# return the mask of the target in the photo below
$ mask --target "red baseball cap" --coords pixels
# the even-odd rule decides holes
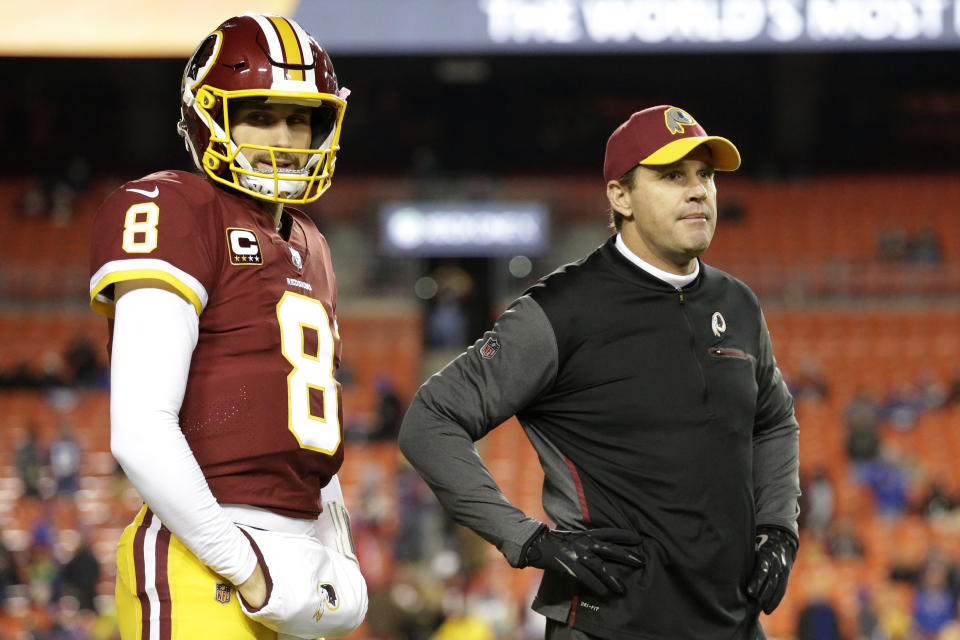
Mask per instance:
[[[715,169],[722,171],[735,171],[741,164],[739,152],[732,142],[722,137],[711,136],[685,111],[674,106],[662,105],[636,112],[613,132],[607,142],[604,164],[604,181],[617,180],[637,165],[657,165],[670,164],[681,159],[700,144],[707,144],[712,153]]]

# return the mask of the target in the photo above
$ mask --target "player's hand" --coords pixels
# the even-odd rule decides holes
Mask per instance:
[[[551,530],[544,525],[528,542],[520,567],[530,566],[567,574],[579,581],[587,589],[599,595],[623,594],[625,589],[621,581],[609,572],[607,563],[613,563],[640,570],[646,565],[638,550],[642,539],[636,532],[622,529],[604,528],[585,531],[569,531]]]
[[[785,593],[789,575],[797,553],[798,541],[794,535],[781,528],[770,526],[761,526],[757,528],[755,562],[752,576],[746,588],[747,595],[757,600],[766,614],[770,614],[779,604]]]
[[[258,562],[252,575],[245,581],[236,587],[238,592],[251,609],[260,609],[265,603],[267,595],[266,580],[262,568]]]

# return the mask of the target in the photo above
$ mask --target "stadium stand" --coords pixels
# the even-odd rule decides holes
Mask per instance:
[[[794,385],[809,360],[818,364],[826,390],[797,398],[801,430],[801,470],[805,479],[824,469],[833,494],[831,524],[848,517],[863,553],[839,556],[832,552],[830,534],[805,530],[787,599],[764,623],[770,638],[792,638],[803,606],[824,584],[847,637],[855,637],[867,593],[881,623],[892,625],[910,614],[915,587],[908,577],[938,552],[954,568],[960,561],[960,465],[960,398],[957,391],[960,354],[960,245],[956,244],[960,223],[952,208],[960,199],[960,182],[950,177],[897,175],[825,178],[773,183],[739,178],[722,181],[721,201],[738,203],[739,217],[723,222],[707,259],[747,281],[762,297],[777,356],[788,383]],[[5,382],[0,394],[0,538],[22,570],[8,587],[0,619],[0,638],[15,638],[24,628],[50,626],[63,612],[39,606],[24,572],[40,526],[49,521],[55,561],[64,563],[88,531],[103,571],[97,587],[105,611],[109,611],[115,543],[140,502],[109,456],[108,397],[96,380],[81,388],[73,388],[64,355],[80,336],[93,344],[105,366],[106,323],[85,309],[87,232],[96,204],[112,186],[103,180],[76,199],[73,217],[54,221],[41,216],[14,224],[27,183],[0,180],[0,253],[5,257],[0,277],[0,374]],[[357,528],[358,547],[378,603],[378,614],[404,620],[437,605],[436,589],[395,552],[405,543],[404,510],[414,503],[424,527],[438,522],[440,547],[416,558],[416,566],[436,568],[440,550],[460,552],[462,565],[475,567],[469,582],[485,594],[493,584],[518,625],[536,577],[534,570],[512,571],[492,548],[479,546],[482,562],[473,566],[467,556],[476,545],[462,532],[450,534],[436,509],[413,488],[408,494],[405,464],[392,442],[368,438],[378,408],[377,381],[387,375],[405,403],[426,374],[420,307],[411,301],[358,299],[342,291],[343,391],[347,455],[341,477]],[[46,447],[63,421],[70,421],[82,451],[81,484],[72,496],[35,498],[24,495],[16,453],[32,429]],[[877,405],[876,438],[904,476],[907,505],[895,514],[882,507],[862,465],[850,459],[848,418],[852,399],[863,392]],[[493,474],[519,507],[538,517],[542,474],[518,424],[500,427],[478,445]],[[545,198],[560,227],[604,215],[596,180],[539,181],[504,181],[496,197]],[[322,226],[369,219],[380,201],[408,197],[414,187],[402,180],[384,180],[376,186],[344,179],[312,209]],[[926,399],[907,413],[888,410],[893,391],[904,387]],[[7,375],[21,362],[38,376],[32,388],[14,388]],[[954,502],[934,515],[925,509],[925,497],[936,484]],[[354,638],[384,637],[369,622]],[[409,601],[394,587],[413,584]],[[59,375],[44,383],[41,372]],[[412,608],[396,607],[398,597]]]

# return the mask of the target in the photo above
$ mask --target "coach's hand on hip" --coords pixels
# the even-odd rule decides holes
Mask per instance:
[[[792,533],[777,527],[761,526],[757,528],[756,543],[756,557],[752,576],[747,587],[747,595],[758,601],[764,613],[769,614],[778,606],[785,593],[790,572],[797,553],[798,543]]]
[[[642,539],[636,532],[613,528],[604,528],[587,531],[570,531],[550,530],[545,524],[528,541],[521,559],[520,568],[529,566],[568,574],[580,582],[584,587],[601,596],[625,593],[624,584],[608,571],[607,563],[614,563],[641,570],[646,563],[637,551]]]

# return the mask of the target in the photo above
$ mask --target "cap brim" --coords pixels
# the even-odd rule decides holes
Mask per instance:
[[[671,164],[682,159],[695,148],[702,144],[707,144],[712,153],[714,169],[721,171],[733,171],[739,168],[741,161],[740,155],[736,147],[726,138],[714,136],[702,136],[681,138],[668,143],[647,157],[641,160],[638,164],[647,165],[662,165]]]

